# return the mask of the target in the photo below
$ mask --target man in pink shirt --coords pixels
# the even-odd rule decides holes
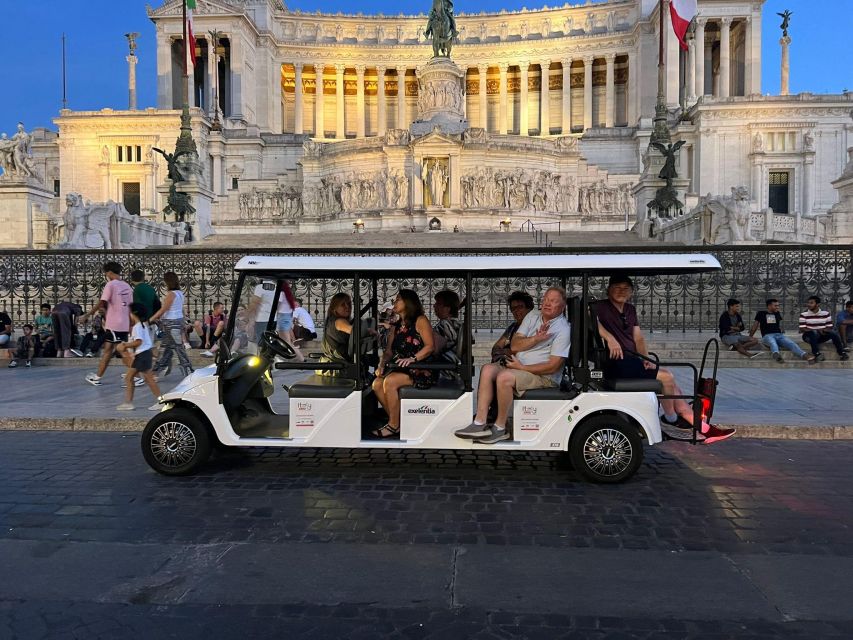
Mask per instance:
[[[111,260],[103,265],[103,269],[107,282],[99,300],[87,315],[91,315],[105,308],[105,317],[104,326],[106,337],[97,373],[91,373],[86,376],[86,381],[98,387],[102,384],[101,380],[112,358],[117,344],[127,340],[130,329],[129,307],[133,300],[133,291],[130,285],[121,279],[122,266],[118,263]]]

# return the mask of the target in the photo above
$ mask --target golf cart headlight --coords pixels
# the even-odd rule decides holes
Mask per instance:
[[[252,356],[249,360],[248,364],[252,367],[258,366],[261,362],[260,358],[256,356]]]

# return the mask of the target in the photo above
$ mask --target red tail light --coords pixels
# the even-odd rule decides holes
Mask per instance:
[[[703,422],[707,422],[711,414],[713,404],[711,399],[707,397],[703,397],[700,399],[701,405],[701,417]]]

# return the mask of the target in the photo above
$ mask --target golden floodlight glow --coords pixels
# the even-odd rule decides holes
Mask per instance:
[[[256,356],[252,356],[249,360],[249,366],[250,366],[254,367],[259,365],[261,361],[259,360],[261,359]]]

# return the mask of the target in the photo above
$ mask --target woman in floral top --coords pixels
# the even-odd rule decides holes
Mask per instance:
[[[372,385],[377,398],[388,414],[388,424],[374,431],[373,435],[379,438],[390,438],[398,436],[400,427],[400,408],[399,389],[406,386],[429,387],[434,383],[433,372],[420,369],[412,369],[406,372],[396,371],[386,374],[385,369],[388,362],[403,367],[428,360],[434,351],[434,342],[433,331],[429,321],[424,314],[422,303],[414,291],[402,288],[395,299],[393,310],[400,318],[399,323],[391,328],[388,341],[391,347],[383,351],[382,357],[376,371],[377,376]]]

